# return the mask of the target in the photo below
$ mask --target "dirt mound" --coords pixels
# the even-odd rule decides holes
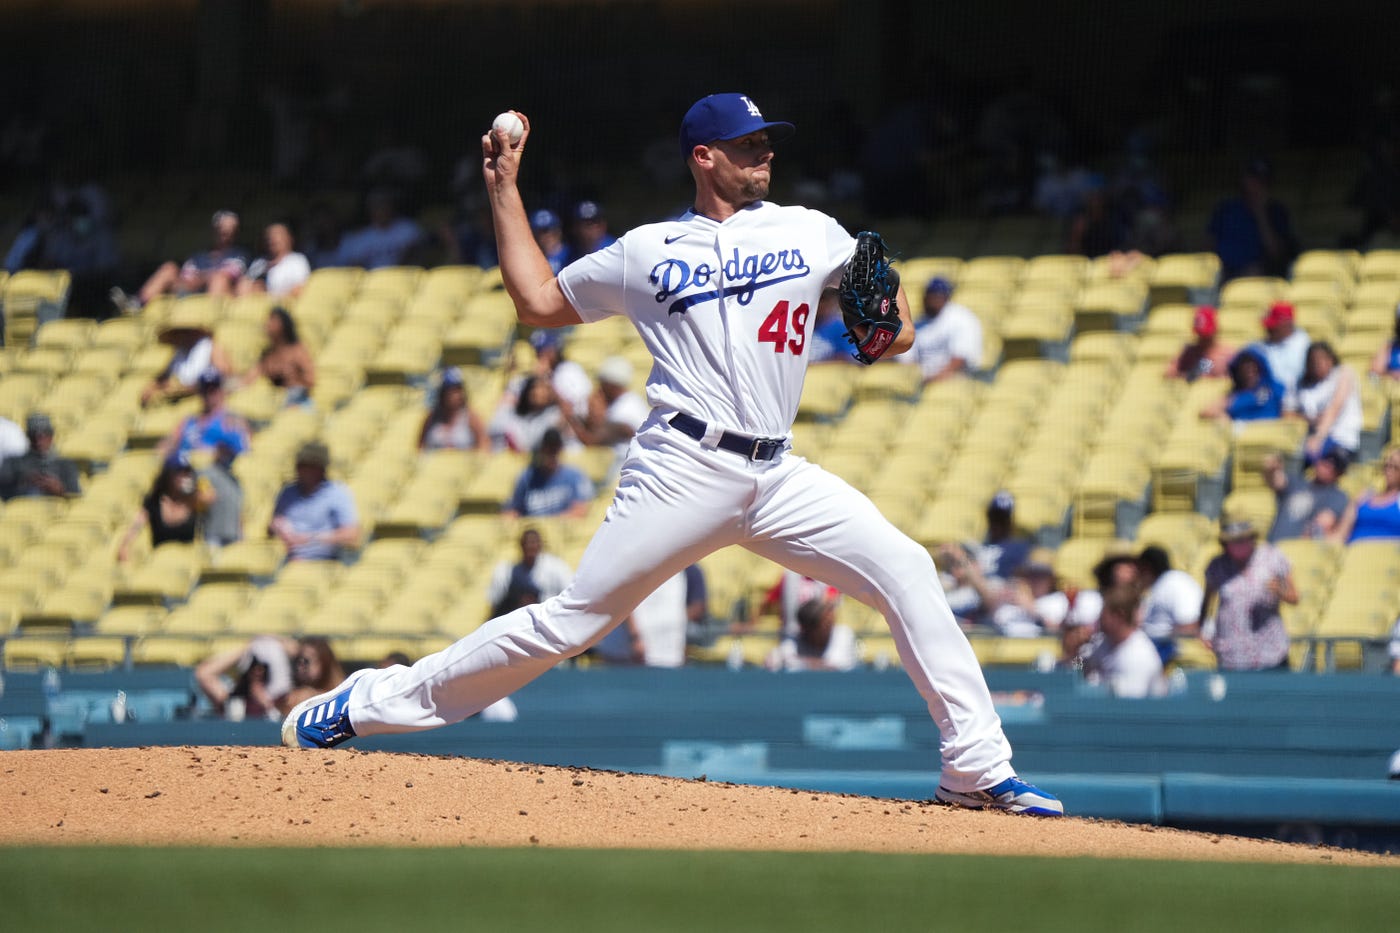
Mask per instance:
[[[1047,820],[963,811],[938,805],[584,770],[401,754],[221,747],[53,750],[0,753],[0,844],[315,845],[524,846],[839,850],[1392,864],[1400,860],[1358,853],[1081,819]]]

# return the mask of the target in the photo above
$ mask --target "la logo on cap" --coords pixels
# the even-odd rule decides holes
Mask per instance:
[[[754,117],[762,118],[762,115],[757,105],[749,98],[741,95],[740,99],[743,101],[746,106],[748,114]]]

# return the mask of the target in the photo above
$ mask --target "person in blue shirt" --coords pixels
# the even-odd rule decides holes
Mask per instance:
[[[583,200],[576,205],[573,212],[572,246],[569,255],[569,262],[607,247],[616,242],[617,238],[609,233],[605,212],[597,202],[590,200]]]
[[[1254,347],[1248,347],[1234,357],[1228,367],[1233,386],[1226,396],[1202,409],[1202,418],[1227,418],[1232,421],[1243,421],[1281,418],[1285,388],[1277,381],[1264,357]]]
[[[1247,164],[1240,178],[1240,194],[1221,201],[1216,207],[1207,228],[1215,250],[1221,260],[1221,282],[1242,276],[1283,275],[1299,248],[1287,208],[1271,195],[1272,167],[1268,160],[1256,157]]]
[[[278,494],[268,532],[283,542],[287,549],[288,560],[333,560],[339,558],[343,549],[352,548],[359,543],[361,532],[356,505],[348,487],[327,478],[330,456],[326,445],[311,441],[299,449],[296,459],[296,479]]]
[[[557,429],[551,428],[545,432],[534,453],[531,464],[521,473],[510,499],[502,510],[505,517],[560,515],[579,517],[586,513],[594,496],[594,488],[588,477],[576,468],[561,463],[563,444],[562,436]]]
[[[572,257],[564,236],[562,223],[557,214],[548,209],[539,209],[530,216],[530,227],[536,241],[549,264],[551,271],[556,275],[568,264]]]

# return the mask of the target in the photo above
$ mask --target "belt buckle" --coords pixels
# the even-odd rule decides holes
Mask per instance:
[[[772,460],[781,442],[774,439],[759,437],[755,437],[749,455],[749,460],[764,461]]]

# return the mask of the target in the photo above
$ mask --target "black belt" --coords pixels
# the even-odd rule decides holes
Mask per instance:
[[[785,438],[764,438],[725,431],[719,436],[717,447],[755,461],[771,461],[780,456],[785,450],[786,442]],[[709,428],[705,422],[684,413],[678,413],[670,419],[668,423],[683,433],[698,441],[704,441]]]

